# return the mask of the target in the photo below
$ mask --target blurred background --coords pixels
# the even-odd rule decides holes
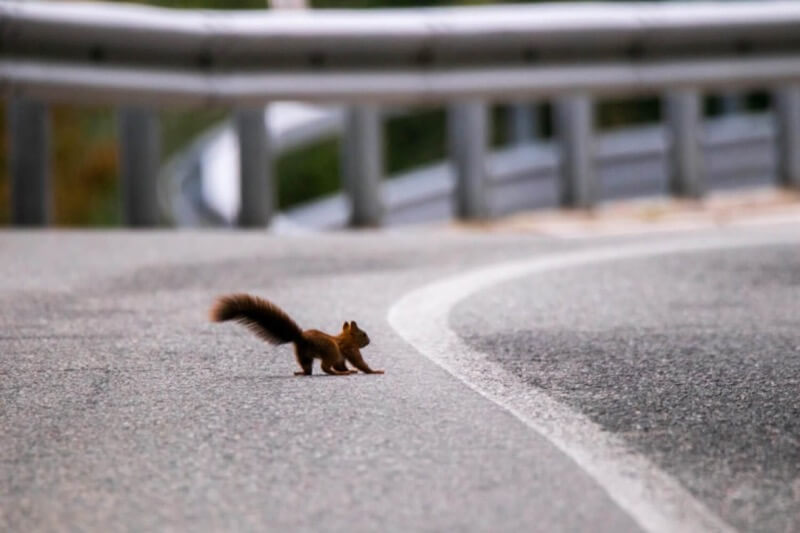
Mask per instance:
[[[229,110],[221,109],[178,110],[163,108],[157,111],[160,133],[160,181],[174,183],[161,188],[183,195],[182,203],[166,198],[159,222],[166,225],[232,225],[236,224],[238,163]],[[112,107],[52,103],[50,107],[51,223],[58,226],[117,226],[124,223],[120,198],[120,168],[115,111]],[[272,160],[278,210],[295,213],[297,222],[326,228],[346,224],[338,204],[312,204],[341,190],[346,166],[342,138],[345,118],[342,107],[284,103],[274,106],[265,119],[274,136],[287,138]],[[434,106],[382,107],[383,176],[389,180],[406,178],[405,190],[414,189],[421,177],[413,171],[426,169],[436,176],[436,165],[448,156],[446,107]],[[496,151],[524,144],[545,146],[553,140],[555,128],[551,101],[489,102],[488,143]],[[451,6],[493,3],[479,0],[428,1],[424,0],[273,0],[272,5],[261,0],[153,0],[140,3],[173,8],[238,9],[320,9]],[[629,132],[632,140],[648,138],[647,126],[657,126],[664,118],[662,98],[598,97],[592,101],[595,132]],[[771,110],[771,92],[767,88],[733,92],[703,92],[701,110],[703,118],[757,115]],[[10,224],[9,128],[0,128],[0,224]],[[730,186],[746,186],[771,181],[775,163],[770,159],[750,169],[750,175],[726,183]],[[663,187],[650,190],[635,187],[618,195],[623,197],[664,192]],[[532,208],[558,204],[557,198],[546,195],[524,207]],[[748,122],[716,134],[725,138],[726,131],[750,131],[761,126]],[[6,125],[8,100],[0,100],[0,112]],[[443,216],[440,210],[420,214],[420,220]],[[521,208],[512,202],[496,211],[503,213]],[[414,214],[397,219],[413,223]],[[297,207],[319,205],[314,212]],[[763,135],[753,142],[764,143]]]

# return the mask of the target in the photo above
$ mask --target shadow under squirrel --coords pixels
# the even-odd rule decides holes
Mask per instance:
[[[335,336],[316,330],[302,330],[281,308],[269,301],[258,297],[241,293],[218,297],[210,311],[210,317],[213,322],[220,322],[234,320],[244,325],[264,341],[276,345],[292,342],[294,344],[297,361],[302,369],[294,375],[312,375],[313,358],[321,359],[321,369],[326,373],[336,375],[349,375],[358,371],[347,369],[346,360],[363,373],[383,374],[383,370],[372,370],[361,356],[360,349],[368,345],[370,341],[368,335],[358,327],[355,321],[345,322],[341,333]]]

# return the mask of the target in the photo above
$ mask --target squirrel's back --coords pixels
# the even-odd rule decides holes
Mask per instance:
[[[241,293],[223,296],[217,299],[210,311],[210,319],[215,322],[234,320],[244,325],[259,337],[272,344],[280,344],[292,342],[297,343],[303,339],[303,331],[281,308],[269,301],[258,297]]]

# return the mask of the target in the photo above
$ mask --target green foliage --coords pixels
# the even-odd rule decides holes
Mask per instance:
[[[771,103],[769,93],[762,91],[755,91],[741,95],[741,101],[738,102],[738,105],[743,105],[745,109],[756,111],[763,111],[770,107]],[[704,112],[706,116],[717,116],[726,112],[726,104],[724,96],[720,95],[709,95],[704,98]]]
[[[138,0],[133,3],[152,5],[162,7],[186,9],[193,8],[218,9],[264,9],[267,5],[266,0]],[[131,3],[131,0],[107,0],[108,2],[117,3]]]
[[[339,141],[335,139],[323,141],[283,155],[276,160],[275,168],[278,184],[278,204],[281,209],[337,191],[340,187]]]
[[[113,126],[113,115],[109,109],[77,109],[66,106],[50,106],[51,154],[51,171],[54,217],[54,223],[58,225],[115,225],[119,223],[119,212],[116,175],[117,157]],[[10,208],[8,162],[9,142],[7,128],[3,127],[0,137],[0,223],[8,223],[10,219]],[[0,111],[5,126],[7,106],[4,101]]]
[[[105,108],[77,108],[70,106],[51,106],[51,116],[52,178],[54,221],[57,225],[116,225],[120,220],[120,209],[117,192],[117,147],[115,141],[115,125],[113,109]]]
[[[628,98],[630,99],[600,100],[595,104],[596,124],[600,129],[610,129],[627,126],[656,122],[660,120],[660,100],[656,98],[638,99]]]
[[[162,138],[162,158],[167,159],[185,146],[188,141],[211,126],[225,119],[228,114],[225,110],[218,109],[208,110],[179,111],[166,109],[159,112]]]
[[[385,170],[387,174],[392,174],[439,160],[446,156],[446,122],[445,113],[442,108],[426,108],[407,115],[394,117],[385,121],[384,140]]]

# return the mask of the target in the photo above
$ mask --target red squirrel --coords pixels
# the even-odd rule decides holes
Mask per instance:
[[[372,370],[361,356],[360,349],[368,345],[370,341],[367,333],[357,327],[356,321],[344,322],[341,333],[335,336],[316,330],[302,330],[288,314],[272,302],[255,296],[241,293],[221,296],[215,302],[210,311],[210,317],[213,322],[220,322],[234,320],[244,325],[264,341],[274,345],[293,342],[297,361],[302,370],[295,372],[295,375],[311,375],[314,358],[321,359],[321,369],[326,373],[334,375],[347,375],[358,372],[347,368],[346,362],[350,362],[355,368],[365,373],[384,374],[384,370]]]

